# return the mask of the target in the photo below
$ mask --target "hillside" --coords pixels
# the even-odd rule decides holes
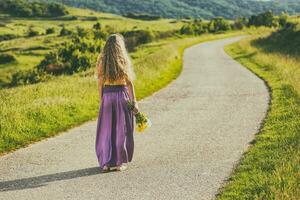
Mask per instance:
[[[58,2],[77,7],[83,7],[93,9],[99,11],[125,15],[129,13],[146,13],[166,18],[182,18],[191,16],[192,17],[208,19],[217,16],[222,16],[229,19],[236,18],[242,16],[248,16],[268,10],[272,10],[277,14],[283,11],[287,11],[291,14],[300,13],[300,0],[288,0],[284,1],[280,0],[267,1],[253,0],[209,0],[211,1],[203,0],[153,0],[149,1],[133,0],[50,0],[53,2]],[[45,1],[49,2],[49,0],[41,0],[39,1]]]

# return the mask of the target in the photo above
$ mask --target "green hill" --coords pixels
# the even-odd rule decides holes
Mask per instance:
[[[284,1],[280,0],[267,1],[259,0],[187,0],[153,0],[149,1],[133,0],[41,0],[39,1],[58,2],[77,7],[81,7],[88,8],[103,12],[115,13],[116,14],[125,15],[129,13],[145,13],[166,18],[175,18],[194,17],[208,19],[217,16],[222,16],[230,19],[242,16],[248,16],[268,10],[272,10],[277,14],[283,11],[287,11],[291,14],[300,13],[300,0],[288,0]]]

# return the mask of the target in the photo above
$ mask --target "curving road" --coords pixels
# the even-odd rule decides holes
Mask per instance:
[[[151,96],[140,101],[141,110],[148,113],[154,125],[143,135],[135,135],[135,151],[133,161],[129,166],[128,170],[120,173],[116,172],[100,174],[94,148],[96,121],[94,120],[72,129],[61,135],[39,142],[28,147],[0,157],[0,199],[7,200],[38,199],[76,199],[80,200],[123,199],[180,199],[213,199],[218,190],[229,175],[258,130],[268,108],[269,94],[264,82],[224,53],[223,46],[241,39],[241,37],[237,37],[199,44],[187,49],[184,55],[184,68],[180,76],[168,86]]]

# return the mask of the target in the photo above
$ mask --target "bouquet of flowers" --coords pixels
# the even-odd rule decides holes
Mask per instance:
[[[138,132],[142,132],[147,128],[151,127],[152,124],[150,120],[146,115],[147,114],[141,113],[143,112],[139,112],[135,114],[136,120],[136,131]],[[134,103],[131,101],[127,101],[128,108],[131,110],[135,109],[134,108]]]

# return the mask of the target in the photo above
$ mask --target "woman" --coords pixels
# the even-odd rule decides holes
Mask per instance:
[[[126,165],[123,164],[132,161],[134,146],[133,134],[134,128],[134,116],[138,111],[138,107],[135,94],[133,82],[134,76],[129,56],[126,49],[123,36],[119,34],[111,34],[107,40],[102,52],[99,56],[97,61],[98,75],[98,82],[99,94],[101,102],[97,125],[95,148],[99,164],[102,172],[107,172],[114,167],[118,171],[126,169]],[[134,109],[130,110],[127,105],[127,100],[131,100],[134,104]]]

